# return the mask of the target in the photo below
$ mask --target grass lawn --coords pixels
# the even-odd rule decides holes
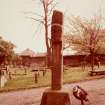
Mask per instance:
[[[52,72],[48,71],[45,76],[43,76],[42,72],[39,72],[38,83],[35,83],[34,77],[34,73],[29,71],[29,69],[27,75],[24,74],[24,70],[18,69],[17,70],[16,75],[12,75],[12,80],[8,80],[8,81],[5,86],[6,87],[0,88],[0,91],[6,91],[13,90],[24,89],[36,87],[49,86],[50,86],[51,82],[51,73]],[[104,75],[102,76],[103,75],[98,76],[94,76],[92,77],[87,74],[89,73],[88,70],[83,71],[82,69],[81,71],[81,67],[76,67],[74,68],[69,68],[69,69],[64,71],[63,76],[63,82],[66,83],[71,83],[81,81],[94,79],[98,78],[105,77]]]

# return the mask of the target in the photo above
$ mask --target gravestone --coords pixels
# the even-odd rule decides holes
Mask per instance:
[[[52,70],[51,68],[52,72],[52,75],[51,88],[46,90],[45,91],[43,94],[41,102],[41,105],[71,105],[70,101],[69,92],[67,90],[63,89],[62,88],[62,81],[63,77],[62,79],[63,69],[63,63],[62,48],[62,32],[63,20],[63,16],[62,12],[56,10],[54,11],[53,12],[51,27],[51,32],[52,48]]]
[[[5,76],[6,73],[2,70],[0,68],[0,88],[4,87],[7,81],[6,74]]]

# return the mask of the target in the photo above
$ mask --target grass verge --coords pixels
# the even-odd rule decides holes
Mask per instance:
[[[43,76],[41,71],[39,74],[38,81],[38,83],[35,83],[34,78],[34,73],[30,72],[27,73],[27,75],[24,75],[23,71],[19,70],[18,70],[17,74],[19,75],[14,75],[12,76],[12,80],[8,80],[8,81],[5,86],[6,87],[0,88],[0,92],[4,92],[8,91],[19,90],[24,89],[37,88],[41,87],[50,86],[51,82],[51,73],[50,71],[45,74],[47,75]],[[79,67],[77,68],[71,68],[65,71],[64,70],[63,77],[63,81],[64,85],[66,83],[72,83],[82,81],[91,80],[95,79],[104,78],[105,76],[105,75],[96,76],[92,76],[88,75],[88,70],[84,71],[80,69],[82,68]],[[20,73],[21,75],[18,74]]]

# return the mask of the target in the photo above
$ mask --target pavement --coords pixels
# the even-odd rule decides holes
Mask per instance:
[[[83,88],[88,92],[88,97],[90,102],[86,102],[85,105],[105,105],[105,78],[101,79],[100,79],[88,81],[76,83],[71,84],[67,84],[63,85],[63,89],[65,90],[65,89],[69,91],[70,95],[71,105],[81,105],[80,101],[75,98],[72,93],[72,89],[75,85],[79,85]],[[48,88],[50,87],[43,87],[45,88],[29,89],[16,91],[6,92],[0,93],[0,105],[40,105],[41,100],[43,92]]]

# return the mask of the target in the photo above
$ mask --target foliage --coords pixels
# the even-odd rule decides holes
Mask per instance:
[[[94,18],[90,20],[82,19],[79,17],[72,17],[70,21],[69,19],[70,25],[70,29],[71,29],[69,33],[66,33],[65,37],[64,35],[64,45],[68,45],[67,44],[70,46],[68,47],[73,46],[74,49],[78,50],[78,52],[86,52],[91,53],[92,50],[95,54],[96,53],[98,52],[99,54],[99,50],[100,50],[104,47],[105,41],[105,30],[102,25],[102,23],[101,25],[102,19],[97,18],[99,17],[94,17]]]
[[[14,44],[10,43],[12,42],[5,41],[1,36],[0,39],[0,57],[3,59],[1,63],[4,62],[10,62],[13,58],[14,53],[13,48],[15,47]]]
[[[82,19],[79,17],[72,17],[70,21],[70,26],[71,30],[69,31],[72,31],[68,34],[64,36],[64,45],[65,49],[67,47],[73,46],[73,48],[77,50],[79,53],[84,54],[82,53],[89,54],[91,55],[91,66],[93,71],[94,69],[94,58],[95,60],[94,56],[95,54],[100,52],[100,51],[102,52],[105,42],[105,30],[103,26],[103,18],[101,17],[95,17],[90,20]]]

